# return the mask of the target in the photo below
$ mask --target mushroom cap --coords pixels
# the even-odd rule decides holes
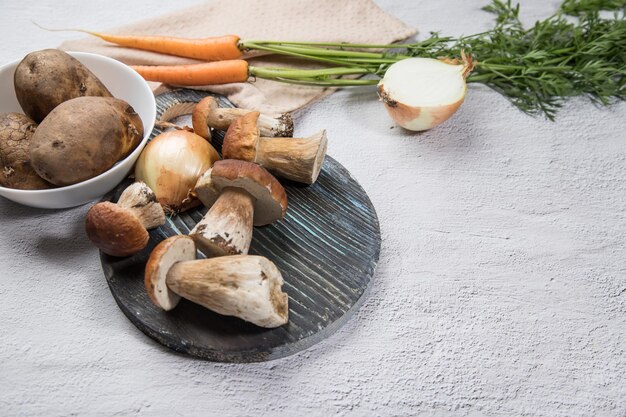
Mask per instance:
[[[196,104],[192,113],[192,125],[195,133],[210,142],[212,138],[208,120],[209,115],[218,107],[218,102],[211,96],[206,97]]]
[[[269,224],[283,217],[287,211],[288,201],[286,193],[282,185],[268,171],[256,164],[249,162],[231,159],[217,161],[199,180],[195,190],[198,197],[206,207],[211,207],[217,199],[223,189],[228,187],[242,189],[254,197],[254,215],[253,222],[256,227]]]
[[[146,246],[149,239],[149,235],[146,229],[138,218],[129,210],[110,202],[100,202],[89,209],[86,219],[86,232],[89,239],[103,252],[109,255],[122,257],[131,255],[138,252]]]
[[[218,101],[212,96],[207,96],[198,102],[196,108],[199,108],[203,110],[205,118],[208,122],[210,117],[212,119],[214,115],[216,109],[220,108]]]
[[[257,122],[260,115],[259,111],[253,111],[242,116],[233,121],[227,131],[224,137],[222,149],[222,154],[224,159],[237,159],[247,161],[256,161],[257,149],[260,134]]]
[[[144,279],[145,287],[150,298],[155,305],[167,311],[173,309],[179,302],[180,296],[169,289],[166,282],[167,275],[172,266],[178,262],[193,260],[196,258],[196,250],[194,241],[191,237],[184,235],[175,235],[161,242],[155,247],[146,264]]]

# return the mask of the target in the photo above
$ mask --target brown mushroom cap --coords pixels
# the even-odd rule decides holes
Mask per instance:
[[[216,162],[211,169],[202,176],[198,183],[203,185],[196,187],[196,193],[206,207],[211,207],[220,195],[222,189],[229,187],[243,189],[254,197],[254,217],[253,222],[255,226],[259,226],[269,224],[283,217],[287,211],[288,201],[286,193],[282,185],[268,171],[256,164],[249,162],[231,159],[227,159]]]
[[[192,112],[192,125],[195,133],[200,136],[210,141],[211,141],[212,137],[207,118],[218,106],[217,102],[212,96],[208,96],[197,103]]]
[[[86,218],[86,230],[88,238],[104,253],[114,256],[129,256],[141,250],[147,245],[149,238],[149,234],[138,218],[132,212],[113,203],[109,202],[101,202],[90,208]]]
[[[234,120],[227,131],[224,137],[222,149],[222,154],[224,159],[237,159],[247,161],[256,161],[257,147],[260,135],[257,123],[260,113],[256,110]]]
[[[196,250],[194,241],[191,237],[184,235],[175,235],[161,242],[155,247],[146,264],[144,278],[144,282],[148,295],[155,305],[167,311],[173,309],[179,302],[180,296],[169,289],[166,281],[168,273],[173,265],[179,262],[193,260],[196,258]]]

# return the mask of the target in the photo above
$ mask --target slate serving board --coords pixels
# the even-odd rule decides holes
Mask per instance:
[[[275,263],[284,277],[283,291],[289,295],[289,324],[275,329],[264,329],[233,317],[223,316],[183,299],[173,311],[165,312],[154,306],[148,298],[143,282],[145,264],[154,246],[169,236],[188,233],[208,210],[202,207],[169,218],[165,225],[151,231],[149,245],[138,254],[127,258],[119,258],[101,254],[102,266],[112,294],[123,313],[145,334],[173,350],[207,360],[223,362],[258,362],[284,357],[305,349],[325,338],[345,323],[360,306],[368,292],[380,252],[380,230],[375,210],[366,193],[341,164],[327,156],[317,183],[307,187],[283,181],[289,200],[289,209],[284,219],[272,225],[255,228],[250,253],[265,256]],[[177,102],[197,101],[209,94],[180,88],[157,96],[157,117]],[[114,202],[131,180],[127,180],[103,198]],[[216,96],[222,107],[232,107],[231,103],[221,96]],[[214,139],[219,150],[223,136],[218,133]],[[153,136],[161,132],[156,128]]]

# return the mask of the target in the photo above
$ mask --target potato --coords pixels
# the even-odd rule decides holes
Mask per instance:
[[[26,115],[39,124],[51,110],[63,102],[80,96],[94,96],[109,97],[113,96],[97,77],[80,62],[65,52],[55,49],[48,49],[30,53],[18,64],[14,76],[14,87],[18,101]]]
[[[30,150],[30,158],[32,167],[41,177],[54,184],[62,186],[77,183],[94,177],[104,172],[129,154],[143,139],[143,124],[138,115],[128,103],[120,99],[100,97],[78,97],[65,102],[55,107],[39,126],[32,138]]]
[[[5,113],[0,115],[0,185],[4,187],[33,190],[34,189],[46,189],[52,186],[37,175],[30,165],[29,150],[30,142],[37,126],[35,122],[23,114],[17,113]]]

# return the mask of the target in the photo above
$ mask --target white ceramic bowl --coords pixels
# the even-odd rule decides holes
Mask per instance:
[[[107,171],[93,178],[73,185],[44,190],[23,190],[0,187],[0,195],[16,202],[33,207],[54,209],[71,207],[81,205],[91,201],[105,194],[116,186],[129,174],[146,143],[153,129],[156,116],[156,105],[154,96],[148,84],[133,70],[124,64],[111,58],[95,54],[79,52],[68,53],[80,61],[98,77],[115,97],[127,101],[139,115],[143,123],[144,129],[144,136],[140,144],[131,154]],[[21,59],[0,67],[0,113],[13,112],[23,113],[15,95],[13,79],[15,70]]]

